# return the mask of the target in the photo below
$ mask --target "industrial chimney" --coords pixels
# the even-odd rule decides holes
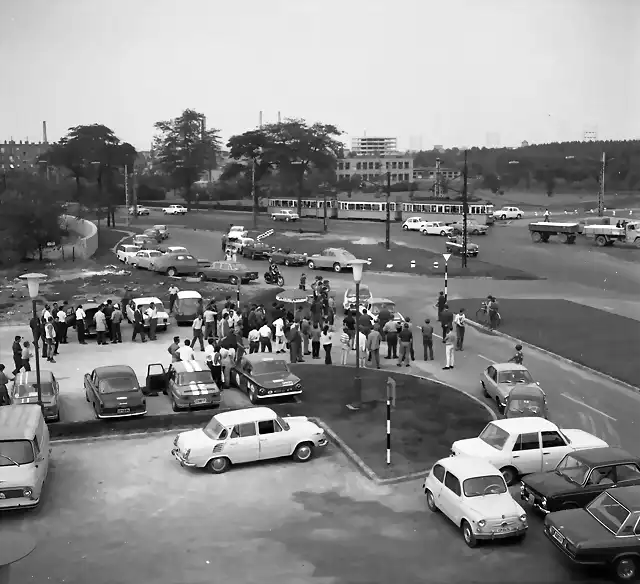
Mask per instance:
[[[47,125],[46,121],[43,121],[42,124],[43,137],[43,141],[46,145],[48,143],[47,134]]]
[[[259,113],[259,127],[262,128],[263,122],[263,114],[262,109]]]

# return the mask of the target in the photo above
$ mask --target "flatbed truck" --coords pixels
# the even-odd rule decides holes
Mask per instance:
[[[548,242],[551,236],[558,236],[559,240],[564,243],[569,244],[575,243],[576,238],[582,230],[582,226],[578,223],[535,222],[529,224],[529,228],[533,242],[537,243],[542,242]]]

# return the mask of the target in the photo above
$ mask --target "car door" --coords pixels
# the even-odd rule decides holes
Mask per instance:
[[[439,500],[439,507],[444,514],[453,522],[459,525],[461,492],[461,487],[460,482],[456,476],[449,471],[447,471],[445,477]]]
[[[540,443],[540,433],[538,432],[520,434],[517,438],[512,448],[511,461],[512,465],[518,470],[520,474],[527,474],[535,472],[540,472],[542,469],[542,451]]]
[[[557,431],[542,431],[542,451],[543,471],[550,471],[555,469],[559,462],[563,459],[565,455],[573,450],[562,435]]]
[[[131,262],[135,267],[140,267],[144,259],[146,252],[144,251],[140,251],[136,253],[134,257],[132,257]]]
[[[640,466],[636,463],[628,463],[626,464],[621,464],[615,465],[615,484],[619,487],[625,486],[640,485]]]
[[[255,422],[247,422],[235,426],[232,430],[229,438],[226,442],[223,450],[234,464],[255,461],[259,459],[259,442]]]
[[[489,366],[485,371],[484,378],[486,391],[492,399],[495,399],[498,394],[497,389],[497,371],[494,366]]]
[[[283,457],[292,454],[291,435],[290,431],[285,431],[276,420],[270,420],[258,421],[259,449],[259,456],[261,460]]]
[[[92,407],[96,407],[99,401],[98,398],[98,387],[99,379],[94,369],[91,375],[90,380],[90,384],[89,401]]]
[[[332,250],[326,249],[322,254],[321,262],[323,267],[333,266],[335,254]]]
[[[446,472],[445,468],[441,464],[436,464],[433,468],[431,474],[431,480],[429,483],[429,487],[432,493],[436,506],[440,507],[439,502],[441,494],[443,488],[443,484]]]

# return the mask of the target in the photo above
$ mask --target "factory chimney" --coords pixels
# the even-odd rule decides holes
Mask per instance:
[[[43,141],[46,145],[48,143],[47,134],[47,125],[46,121],[43,121],[42,123]]]

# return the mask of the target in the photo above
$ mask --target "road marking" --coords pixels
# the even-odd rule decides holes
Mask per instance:
[[[588,409],[605,417],[614,422],[617,422],[617,419],[609,415],[594,407],[589,405],[578,399],[577,399],[570,395],[565,393],[560,394],[567,399]]]
[[[487,361],[492,363],[495,362],[493,359],[490,359],[484,356],[485,355],[478,354],[479,357]]]

